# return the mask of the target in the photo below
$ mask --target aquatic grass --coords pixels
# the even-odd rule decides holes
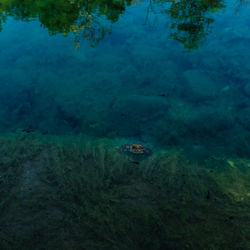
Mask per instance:
[[[211,158],[197,161],[191,157],[175,150],[169,151],[155,151],[153,155],[137,162],[129,157],[118,152],[119,140],[98,139],[82,136],[47,136],[34,133],[19,132],[1,140],[2,150],[0,155],[11,156],[13,151],[16,159],[8,160],[5,164],[1,164],[1,172],[11,171],[5,178],[7,184],[1,184],[2,196],[5,203],[1,205],[1,216],[0,247],[6,249],[26,249],[31,247],[53,249],[146,249],[203,249],[207,247],[215,249],[241,247],[246,250],[249,245],[249,202],[247,190],[249,190],[248,180],[250,173],[248,160],[242,159]],[[26,177],[30,177],[25,189],[21,188]],[[27,175],[27,169],[34,175]]]
[[[38,152],[40,147],[40,144],[34,141],[31,141],[22,135],[17,133],[12,138],[5,135],[0,137],[0,153],[1,157],[0,161],[1,195],[1,202],[0,209],[3,213],[2,209],[5,208],[4,204],[6,204],[9,199],[12,199],[10,194],[12,191],[18,184],[20,180],[20,176],[22,172],[24,162],[28,159],[32,159]]]

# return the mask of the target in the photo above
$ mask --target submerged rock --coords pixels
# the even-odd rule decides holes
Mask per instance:
[[[199,70],[188,70],[184,72],[184,77],[186,81],[188,87],[192,93],[192,98],[205,99],[210,99],[215,98],[218,92],[218,87],[219,87],[217,83],[209,78],[203,71]]]
[[[244,87],[244,94],[248,97],[250,97],[250,83],[247,83]]]

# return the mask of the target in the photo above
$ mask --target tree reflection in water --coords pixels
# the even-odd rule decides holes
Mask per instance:
[[[170,17],[170,25],[167,26],[170,30],[170,38],[171,38],[182,43],[184,47],[189,50],[198,48],[200,44],[205,38],[211,29],[211,24],[215,20],[211,17],[211,13],[216,12],[225,7],[222,0],[211,0],[213,1],[202,0],[150,0],[146,19],[148,18],[149,12],[158,13],[154,10],[155,4],[160,5],[163,10],[160,10]]]
[[[106,33],[111,31],[111,24],[117,21],[119,17],[125,10],[125,6],[132,4],[132,0],[97,0],[93,1],[83,0],[62,0],[58,1],[50,0],[43,0],[33,1],[25,0],[21,1],[17,0],[7,0],[7,1],[0,3],[0,20],[1,24],[6,21],[7,16],[11,16],[18,20],[29,21],[33,18],[38,18],[42,25],[48,29],[50,35],[54,35],[60,33],[64,34],[66,36],[70,33],[74,33],[76,46],[79,46],[80,39],[81,37],[90,40],[90,45],[94,46],[102,39]]]
[[[47,28],[51,35],[61,33],[66,36],[70,33],[75,34],[75,44],[76,48],[80,46],[80,42],[81,38],[88,39],[91,46],[95,46],[104,37],[106,33],[111,33],[111,28],[112,24],[118,21],[120,15],[125,12],[127,6],[138,4],[141,1],[135,0],[62,0],[58,1],[52,0],[40,0],[36,1],[22,0],[6,0],[0,4],[0,29],[2,24],[6,20],[8,15],[20,20],[28,21],[34,18],[38,18],[42,25]],[[166,19],[170,16],[170,37],[175,40],[181,42],[185,48],[189,50],[198,48],[201,43],[205,38],[211,29],[211,25],[214,21],[210,13],[216,12],[225,7],[223,0],[150,0],[146,15],[146,21],[150,12],[157,15],[157,12],[154,12],[154,8],[160,8],[161,13],[166,14]],[[244,3],[248,0],[240,0],[239,6],[236,6],[236,9]]]

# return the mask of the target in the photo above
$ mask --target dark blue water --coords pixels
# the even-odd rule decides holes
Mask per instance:
[[[1,24],[2,30],[0,34],[0,79],[1,83],[0,100],[1,109],[0,130],[4,132],[20,129],[37,131],[56,134],[81,133],[102,137],[138,138],[143,141],[149,141],[158,146],[192,147],[193,145],[219,147],[221,152],[227,152],[248,156],[249,152],[248,142],[250,125],[249,116],[250,104],[249,65],[249,10],[245,1],[195,1],[148,1],[136,2],[126,1],[110,2],[96,1],[92,4],[85,1],[40,1],[32,3],[27,2],[7,1],[1,4]]]

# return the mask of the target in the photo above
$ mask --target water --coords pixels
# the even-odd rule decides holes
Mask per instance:
[[[196,3],[155,1],[105,3],[101,1],[91,4],[81,1],[71,1],[41,2],[22,4],[7,2],[2,3],[2,29],[0,42],[1,52],[0,62],[1,96],[1,115],[0,128],[2,132],[31,129],[45,133],[61,134],[70,133],[82,133],[102,137],[134,137],[144,141],[150,141],[159,146],[191,147],[196,144],[215,147],[220,146],[219,152],[229,152],[248,157],[249,149],[247,144],[241,150],[241,144],[248,140],[249,134],[249,66],[249,32],[247,3],[213,1],[209,3],[202,1]]]
[[[237,247],[241,244],[241,249],[249,248],[249,225],[241,229],[242,217],[250,218],[244,207],[249,207],[249,185],[245,176],[249,176],[250,139],[250,52],[249,48],[250,34],[248,0],[224,1],[219,0],[209,1],[124,0],[112,1],[63,0],[29,1],[6,0],[0,3],[0,131],[2,139],[11,134],[11,139],[3,139],[2,145],[15,145],[2,147],[2,155],[3,175],[12,176],[5,171],[21,161],[20,178],[11,178],[12,188],[18,187],[23,191],[30,185],[39,186],[37,193],[51,188],[32,180],[42,173],[43,158],[54,159],[55,162],[46,161],[51,166],[58,160],[62,167],[44,177],[56,189],[71,190],[70,199],[64,204],[78,204],[77,216],[81,217],[80,207],[93,207],[91,202],[87,205],[77,196],[87,187],[78,186],[71,189],[71,183],[81,183],[74,174],[68,182],[63,177],[67,171],[72,171],[77,175],[79,169],[73,166],[84,159],[97,157],[103,175],[95,178],[91,175],[94,183],[109,177],[113,186],[122,185],[121,193],[136,189],[133,198],[144,199],[149,206],[142,219],[139,215],[141,207],[133,202],[135,216],[130,214],[129,208],[117,205],[116,220],[109,223],[115,228],[122,228],[118,221],[123,216],[130,219],[122,221],[129,236],[120,235],[113,237],[115,232],[104,233],[105,229],[90,225],[107,223],[100,214],[109,210],[108,218],[112,213],[105,197],[99,194],[89,199],[107,204],[86,216],[91,219],[83,225],[67,217],[75,209],[69,211],[64,207],[61,213],[68,218],[72,227],[80,233],[59,233],[66,245],[60,245],[57,238],[47,248],[77,249],[127,249],[133,246],[132,235],[139,233],[140,237],[152,234],[145,221],[149,218],[149,225],[159,229],[161,236],[152,243],[139,242],[134,249],[205,249],[204,246],[215,249],[220,245],[227,249],[232,242],[218,239],[210,239],[204,230],[204,242],[197,245],[194,221],[199,217],[196,213],[186,220],[186,214],[178,223],[186,224],[186,229],[192,231],[192,239],[183,231],[164,242],[164,230],[171,231],[153,221],[164,218],[171,225],[177,224],[162,213],[182,215],[175,205],[175,197],[182,204],[191,199],[197,200],[197,212],[203,211],[203,198],[210,201],[210,196],[222,202],[226,194],[230,197],[225,206],[216,204],[218,211],[214,213],[208,204],[208,217],[212,228],[216,225],[215,214],[220,214],[220,209],[226,209],[226,222],[215,232],[221,234],[227,226],[237,214],[238,202],[244,201],[242,215],[231,228],[233,236],[242,230],[246,233],[238,238]],[[103,158],[107,149],[112,156],[123,143],[140,143],[151,148],[156,159],[141,161],[130,159],[135,168],[141,169],[141,164],[146,168],[145,172],[122,172],[112,179],[110,170],[103,170],[106,162]],[[8,226],[2,237],[6,242],[1,248],[12,249],[11,236],[25,250],[28,245],[28,238],[32,236],[34,246],[39,250],[49,237],[42,228],[31,230],[24,236],[16,231],[8,234]],[[78,139],[84,137],[84,141],[107,140],[98,150],[85,155],[79,148]],[[50,154],[44,139],[58,143],[72,137],[77,146],[75,150],[57,148]],[[160,185],[162,192],[168,191],[169,197],[161,196],[162,202],[156,209],[151,198]],[[205,169],[195,171],[196,162],[185,170],[183,157],[190,157],[189,161],[202,161]],[[171,165],[170,169],[159,173],[154,167],[165,163]],[[50,228],[64,228],[66,224],[60,224],[63,219],[59,216],[60,223],[54,220]],[[134,219],[143,229],[130,229],[129,221]],[[16,220],[24,215],[13,210],[14,228],[18,228]],[[6,202],[1,209],[6,211],[16,205]],[[86,241],[81,245],[80,232],[89,235]],[[35,200],[26,197],[20,190],[20,199]],[[49,206],[55,213],[59,206],[54,204]],[[199,175],[204,176],[200,184],[195,183]],[[188,214],[193,209],[184,206],[183,211]],[[208,171],[216,171],[216,176],[207,176]],[[151,189],[144,183],[153,183],[157,186]],[[2,189],[7,194],[10,187],[6,184]],[[182,187],[189,179],[191,184],[186,189]],[[98,186],[97,190],[106,189],[105,184]],[[76,154],[70,160],[59,151],[68,156]],[[28,156],[18,156],[29,150]],[[177,161],[179,152],[185,154]],[[183,197],[179,197],[180,190],[184,191]],[[161,156],[160,152],[168,152],[166,156]],[[157,211],[151,219],[152,209]],[[127,239],[118,245],[123,236]],[[37,214],[29,208],[26,212]],[[190,197],[187,190],[194,190]],[[98,244],[93,244],[93,238],[97,239]],[[111,158],[110,167],[115,160],[110,156]],[[18,175],[14,167],[13,176]],[[229,170],[224,172],[225,163]],[[39,170],[31,172],[30,167]],[[189,173],[187,180],[181,181]],[[34,140],[33,134],[39,135]],[[230,207],[232,198],[234,206]],[[36,225],[41,225],[40,219]],[[169,152],[174,152],[172,157]]]

